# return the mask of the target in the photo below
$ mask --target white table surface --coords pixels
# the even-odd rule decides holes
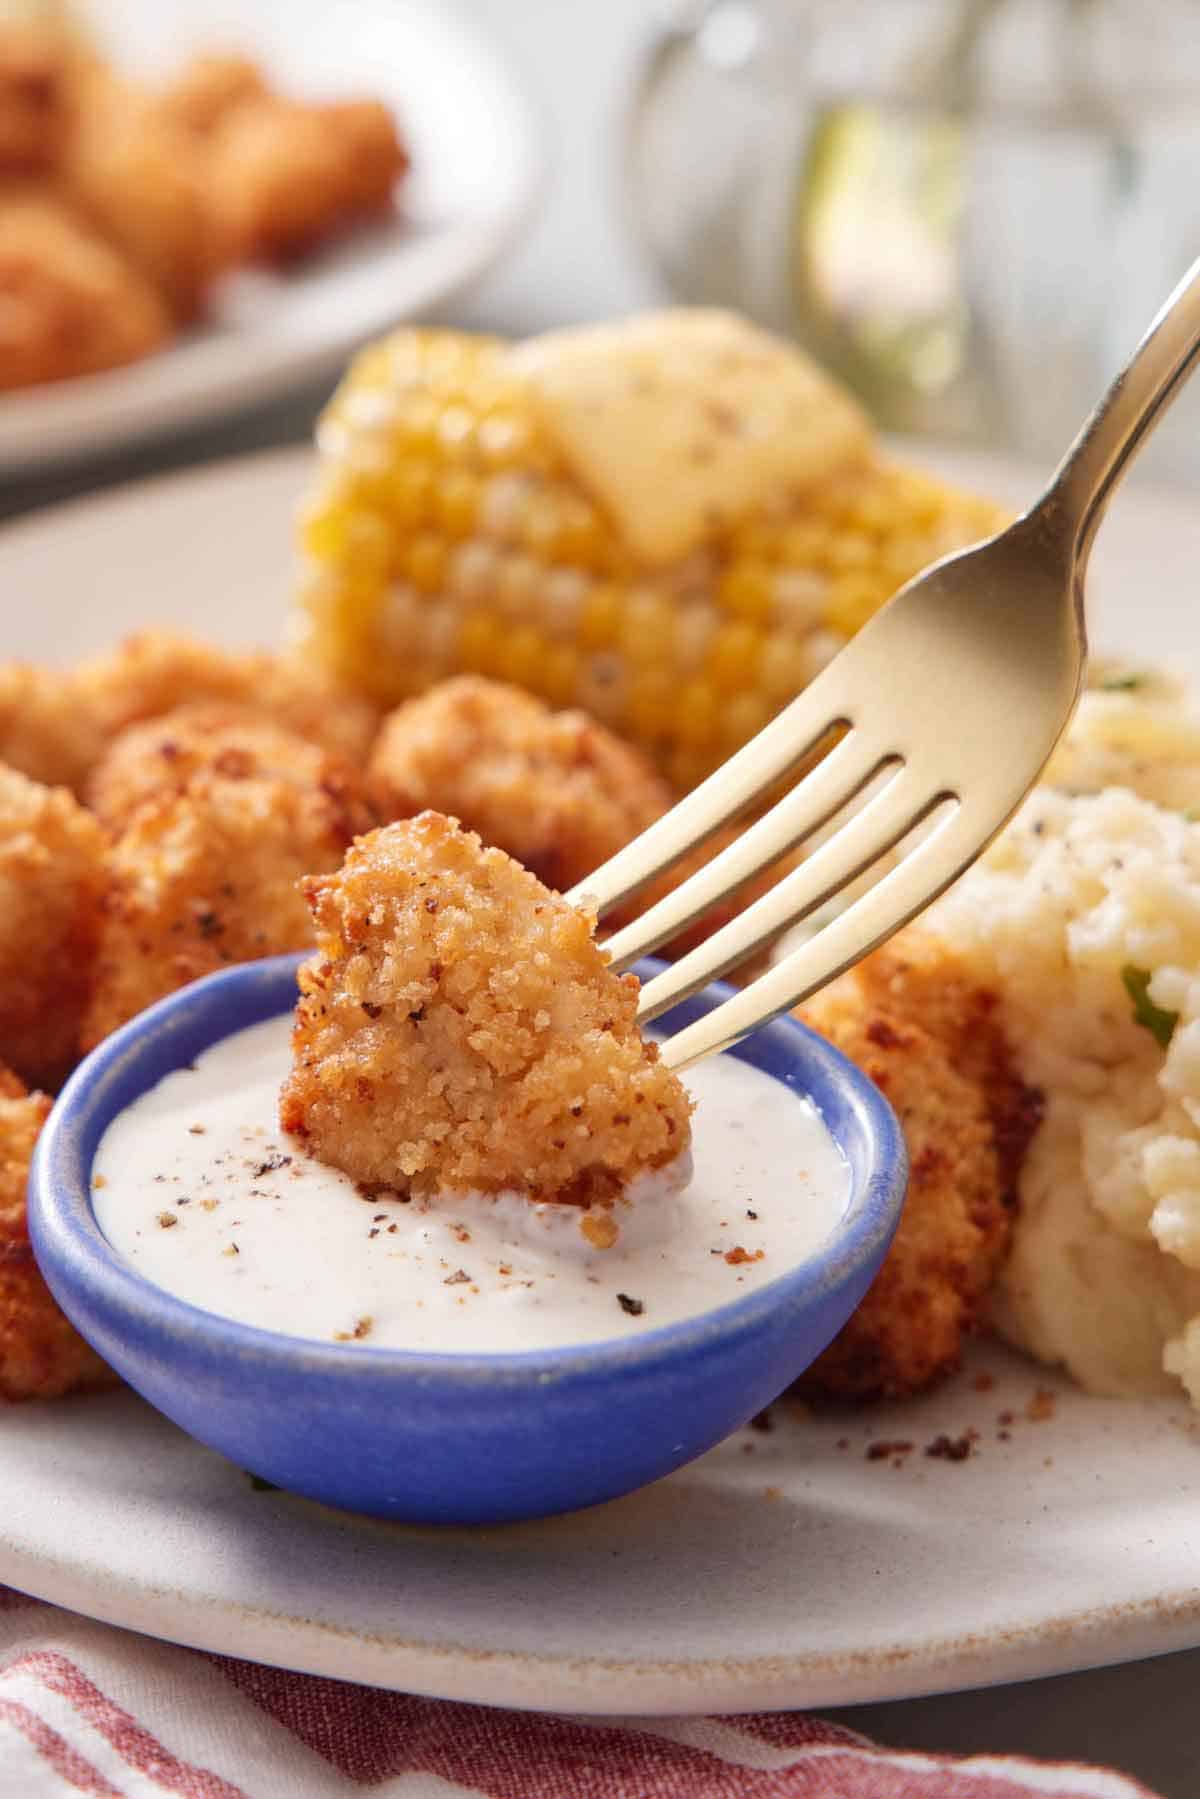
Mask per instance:
[[[639,47],[654,15],[649,0],[456,0],[492,35],[541,107],[550,153],[550,181],[542,215],[515,254],[468,299],[448,308],[443,321],[467,327],[524,333],[557,324],[631,309],[662,297],[652,275],[641,266],[623,226],[617,132]],[[1114,1764],[1171,1799],[1196,1799],[1200,1791],[1200,1650],[1137,1664],[978,1692],[854,1708],[838,1714],[845,1723],[894,1746],[968,1754],[1005,1749],[1056,1759],[1084,1759]],[[79,492],[202,459],[305,438],[324,393],[311,391],[239,421],[81,468],[0,484],[0,518]]]

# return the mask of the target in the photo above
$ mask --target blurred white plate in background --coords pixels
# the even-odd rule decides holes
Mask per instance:
[[[337,368],[351,347],[397,321],[422,315],[481,275],[517,236],[537,197],[543,158],[527,103],[489,47],[449,8],[430,0],[258,0],[109,0],[93,9],[97,36],[118,67],[151,74],[171,70],[194,48],[235,48],[261,60],[281,90],[321,99],[362,92],[393,106],[414,162],[395,219],[369,226],[285,273],[255,270],[233,275],[215,292],[211,317],[163,350],[129,367],[83,378],[0,394],[0,474],[26,472],[41,465],[114,448],[258,403]]]
[[[919,1402],[809,1416],[780,1405],[772,1433],[743,1432],[676,1475],[624,1501],[541,1523],[478,1531],[421,1530],[345,1516],[278,1492],[257,1492],[242,1472],[186,1437],[131,1394],[6,1409],[0,1429],[0,1580],[87,1614],[174,1641],[383,1687],[545,1710],[698,1713],[878,1700],[1028,1678],[1200,1645],[1200,1419],[1183,1401],[1101,1402],[999,1347],[977,1347],[961,1377]],[[0,589],[8,599],[1,654],[60,660],[96,649],[138,625],[190,630],[234,644],[279,642],[287,620],[291,515],[312,467],[308,451],[290,451],[218,465],[76,503],[0,530]],[[1098,645],[1169,664],[1200,682],[1200,626],[1194,609],[1200,514],[1184,497],[1130,489],[1101,533],[1089,609]],[[939,456],[944,473],[1017,505],[1036,490],[1037,471],[993,458]],[[940,1437],[979,1432],[970,1457],[958,1463],[922,1453]],[[870,1456],[871,1445],[901,1439],[912,1453]]]

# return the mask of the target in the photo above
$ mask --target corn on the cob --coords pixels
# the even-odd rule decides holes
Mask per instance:
[[[557,705],[578,704],[647,751],[677,788],[689,787],[765,723],[904,581],[935,557],[997,528],[998,509],[882,458],[867,434],[804,484],[716,524],[687,554],[656,564],[639,555],[572,466],[535,404],[520,360],[500,340],[407,329],[360,354],[324,416],[317,434],[322,466],[301,525],[306,627],[310,652],[380,700],[393,703],[454,672],[471,671],[521,684]]]

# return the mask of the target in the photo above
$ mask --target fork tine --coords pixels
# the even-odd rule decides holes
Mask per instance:
[[[795,772],[835,727],[852,725],[840,702],[845,682],[835,660],[810,685],[747,744],[657,822],[564,896],[569,903],[595,911],[600,917],[639,890],[772,789],[776,783]]]
[[[865,806],[807,859],[754,904],[687,955],[671,965],[643,988],[638,1013],[641,1022],[652,1019],[775,940],[782,932],[832,897],[893,848],[947,796],[917,785],[903,770],[875,794]]]
[[[860,795],[883,769],[899,770],[899,760],[870,745],[861,732],[850,732],[780,801],[724,851],[626,927],[610,936],[605,945],[611,967],[618,972],[665,941],[671,940],[706,911],[779,858],[821,830],[848,804]]]
[[[794,1007],[880,945],[946,890],[1008,821],[1002,818],[989,833],[982,830],[973,808],[960,804],[897,864],[842,913],[759,978],[711,1012],[666,1040],[660,1048],[665,1065],[678,1071],[710,1053],[727,1048],[776,1015]]]

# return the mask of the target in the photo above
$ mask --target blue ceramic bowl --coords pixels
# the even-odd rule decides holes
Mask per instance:
[[[578,1508],[637,1489],[710,1449],[780,1394],[828,1344],[862,1298],[881,1263],[898,1220],[906,1178],[905,1146],[894,1114],[872,1084],[832,1047],[790,1018],[764,1028],[732,1052],[816,1103],[850,1164],[849,1210],[827,1243],[772,1283],[702,1316],[630,1337],[572,1348],[507,1354],[419,1353],[294,1338],[232,1322],[167,1294],[126,1265],[101,1234],[89,1200],[92,1160],[108,1123],[143,1092],[227,1034],[292,1009],[298,956],[232,967],[169,996],[111,1037],[81,1065],[61,1095],[39,1141],[30,1180],[30,1229],[39,1264],[62,1310],[127,1382],[191,1435],[278,1486],[332,1505],[391,1519],[462,1524],[523,1519]],[[691,1022],[729,995],[716,986],[676,1009],[672,1024]]]

